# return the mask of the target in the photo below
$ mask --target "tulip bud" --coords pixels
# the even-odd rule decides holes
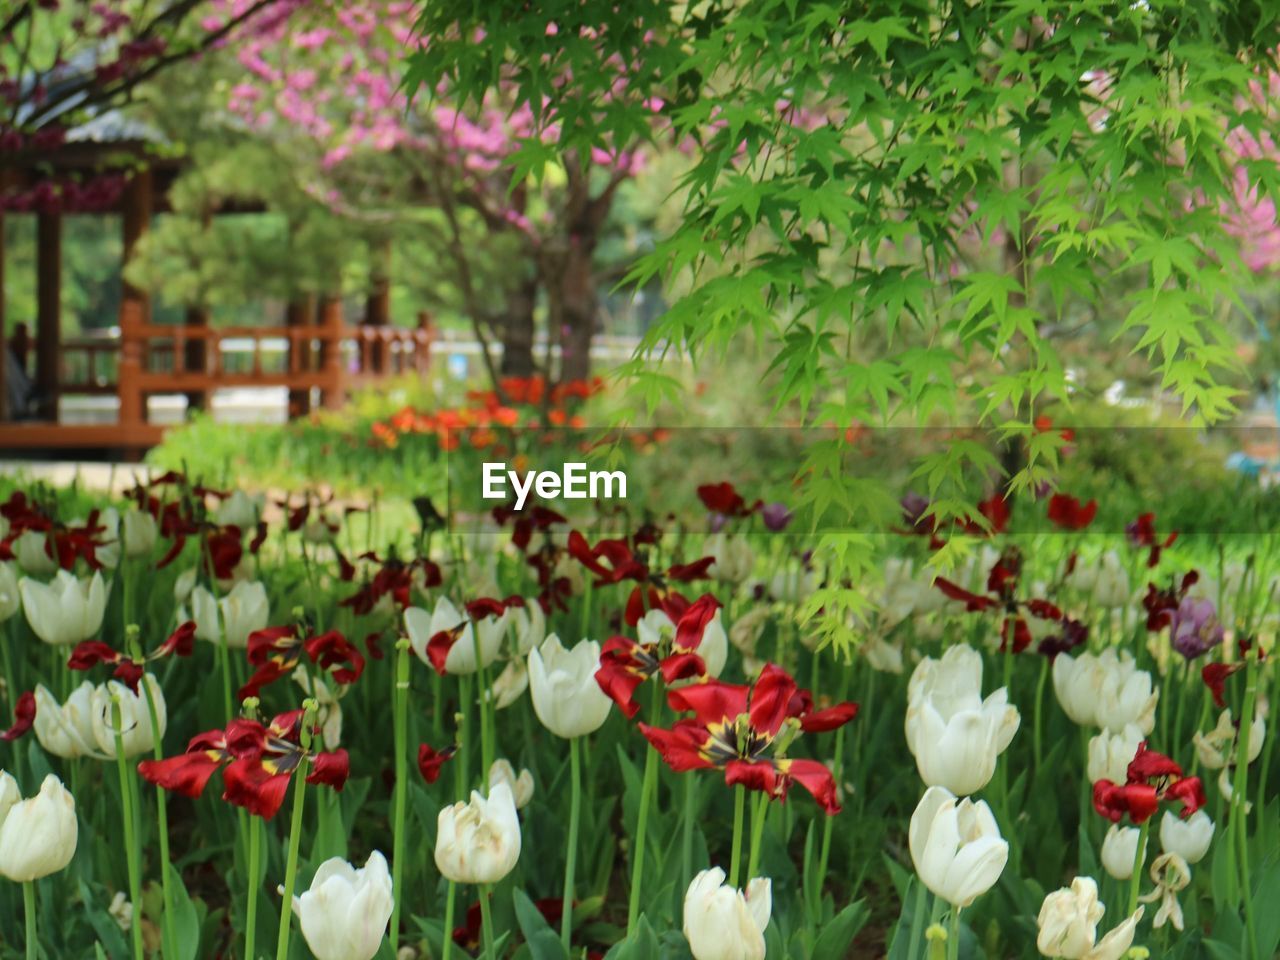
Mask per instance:
[[[529,684],[535,713],[546,728],[556,735],[565,738],[582,736],[598,729],[607,718],[612,702],[599,686],[594,674],[599,668],[600,647],[596,641],[583,640],[570,650],[564,648],[556,635],[552,634],[543,643],[541,647],[530,652],[528,659]]]
[[[1090,782],[1106,779],[1123,784],[1127,779],[1127,769],[1137,752],[1138,747],[1146,738],[1137,725],[1127,724],[1122,732],[1113,734],[1105,731],[1091,738],[1088,745],[1087,775]]]
[[[1142,907],[1095,944],[1097,924],[1106,909],[1099,901],[1096,882],[1090,877],[1075,877],[1070,888],[1059,889],[1045,897],[1037,921],[1039,929],[1037,948],[1043,956],[1065,960],[1118,960],[1131,946],[1137,924],[1143,914]]]
[[[67,571],[59,570],[49,585],[26,577],[20,581],[19,588],[28,623],[39,638],[50,645],[67,647],[94,637],[101,627],[107,599],[105,586],[101,574],[95,572],[91,580],[81,580]]]
[[[124,514],[122,522],[122,540],[126,556],[133,558],[147,556],[153,551],[158,535],[158,530],[155,517],[146,511],[131,510]]]
[[[162,689],[154,676],[145,674],[136,694],[121,682],[113,681],[95,688],[92,693],[90,717],[94,739],[99,750],[109,758],[117,757],[114,707],[117,700],[120,714],[119,725],[120,741],[125,757],[130,758],[154,750],[157,735],[161,740],[167,727],[167,711]],[[158,730],[153,732],[146,690],[150,691],[155,708]]]
[[[61,705],[46,687],[38,685],[35,690],[36,713],[33,728],[41,747],[48,753],[66,759],[84,757],[107,758],[97,751],[93,720],[93,706],[94,684],[85,680]]]
[[[21,604],[16,570],[14,564],[10,562],[0,562],[0,624],[14,615],[21,609]]]
[[[1162,817],[1160,825],[1160,843],[1165,852],[1178,854],[1189,864],[1196,864],[1206,855],[1213,839],[1215,825],[1204,810],[1200,810],[1185,820],[1166,810]]]
[[[925,793],[912,816],[909,831],[909,846],[915,868],[922,882],[931,892],[957,907],[967,907],[996,883],[1007,862],[1009,849],[987,804],[966,799],[960,801],[944,787],[932,786]]]
[[[49,549],[50,535],[27,529],[12,542],[12,552],[20,567],[27,575],[42,577],[51,575],[59,568]]]
[[[6,773],[0,774],[0,874],[15,882],[31,882],[65,869],[75,853],[78,833],[74,799],[53,773],[46,776],[37,795],[27,800],[18,800],[17,783]]]
[[[720,867],[699,872],[688,887],[684,901],[683,930],[695,960],[763,960],[765,953],[764,931],[769,923],[771,911],[771,881],[766,878],[751,879],[744,893],[725,884],[726,875]]]
[[[458,883],[485,884],[500,882],[514,867],[521,852],[521,831],[513,795],[506,783],[500,783],[491,790],[487,799],[474,790],[469,803],[459,802],[443,808],[439,813],[435,857],[437,867],[445,878]]]
[[[342,709],[338,699],[324,681],[311,675],[305,665],[299,665],[292,675],[294,680],[303,690],[308,697],[314,699],[317,705],[315,721],[321,728],[321,741],[325,750],[334,751],[340,747],[343,723]]]
[[[309,890],[293,900],[292,909],[299,918],[302,934],[316,960],[371,960],[377,954],[394,907],[394,892],[387,864],[382,853],[374,850],[363,867],[358,869],[339,857],[326,860],[317,870]]]
[[[708,571],[709,575],[719,582],[727,584],[740,584],[750,576],[754,565],[754,553],[748,540],[744,537],[730,535],[722,531],[709,537],[704,545],[704,555],[712,556],[714,561]]]
[[[261,582],[238,581],[226,595],[215,601],[214,595],[203,587],[195,587],[191,593],[192,618],[196,624],[196,637],[220,645],[224,629],[228,648],[246,649],[249,634],[267,627],[270,614],[269,600],[264,586]]]
[[[1114,823],[1108,830],[1101,849],[1101,860],[1104,868],[1109,875],[1118,880],[1126,880],[1131,878],[1138,853],[1138,847],[1141,831],[1136,827],[1122,827]],[[1143,855],[1144,862],[1146,852],[1144,848]]]
[[[512,765],[508,760],[500,758],[494,761],[489,770],[488,783],[490,792],[500,783],[506,784],[513,794],[514,801],[517,809],[523,809],[532,797],[534,792],[534,782],[531,772],[527,769],[522,769],[517,777]]]

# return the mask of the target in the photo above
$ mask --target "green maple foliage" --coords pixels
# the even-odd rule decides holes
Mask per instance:
[[[1263,137],[1276,130],[1275,112],[1263,93],[1280,34],[1277,8],[1267,3],[1176,0],[957,3],[938,0],[582,3],[576,0],[436,0],[424,5],[418,28],[428,43],[410,59],[408,84],[429,91],[442,84],[474,102],[498,84],[537,110],[546,131],[520,152],[516,175],[535,177],[552,157],[658,138],[691,147],[692,163],[676,194],[686,204],[681,224],[634,265],[629,281],[680,280],[683,293],[651,329],[636,359],[623,370],[643,411],[670,394],[673,380],[652,364],[654,350],[699,358],[727,352],[748,336],[771,352],[773,400],[813,424],[909,424],[958,418],[1026,451],[1009,484],[1016,492],[1051,477],[1061,438],[1032,426],[1047,404],[1070,404],[1073,388],[1055,331],[1086,319],[1087,335],[1141,355],[1190,420],[1215,423],[1234,411],[1236,358],[1228,317],[1247,275],[1226,225],[1234,203],[1231,136]],[[869,482],[850,480],[847,446],[838,438],[814,446],[803,469],[810,521],[866,530],[894,509],[893,498]],[[997,465],[987,443],[957,442],[922,459],[917,473],[940,523],[970,515],[964,480]],[[857,612],[855,584],[871,553],[867,536],[830,532],[820,541],[833,575],[808,606],[811,612]],[[1264,196],[1275,188],[1275,165],[1245,162],[1249,182]],[[821,628],[841,639],[847,616],[824,616]],[[938,561],[965,547],[954,539]]]

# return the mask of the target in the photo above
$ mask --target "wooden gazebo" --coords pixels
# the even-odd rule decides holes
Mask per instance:
[[[189,309],[182,324],[153,324],[147,293],[124,283],[116,338],[62,338],[61,296],[63,219],[74,214],[46,201],[14,214],[14,202],[0,202],[0,216],[35,216],[37,287],[32,379],[40,404],[34,419],[6,409],[5,363],[0,362],[0,455],[13,451],[114,450],[131,457],[160,442],[165,427],[148,422],[147,399],[152,394],[186,394],[190,403],[201,407],[212,390],[231,387],[283,387],[289,390],[289,415],[307,413],[314,390],[329,408],[341,403],[346,390],[391,375],[428,370],[431,334],[425,314],[415,330],[390,326],[388,285],[382,280],[368,293],[363,317],[356,326],[345,323],[343,305],[337,297],[303,297],[287,305],[285,325],[214,328],[205,310]],[[101,175],[107,161],[115,170],[126,159],[130,171],[92,212],[120,214],[126,263],[155,213],[167,209],[168,192],[180,170],[177,161],[154,157],[142,141],[126,142],[75,141],[0,169],[0,201],[31,194],[41,183],[72,182]],[[118,396],[118,415],[115,423],[67,424],[58,418],[61,398],[78,394]],[[234,371],[224,366],[224,343],[251,344],[251,358]],[[286,356],[281,369],[263,368],[263,341],[285,342]],[[4,338],[4,243],[0,228],[0,343]],[[243,211],[230,209],[211,212],[214,216]]]

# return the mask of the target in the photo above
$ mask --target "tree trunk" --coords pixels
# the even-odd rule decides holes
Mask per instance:
[[[574,236],[571,240],[561,276],[561,326],[558,332],[561,350],[560,382],[583,380],[589,378],[591,365],[590,353],[598,312],[598,301],[592,260],[595,246],[595,237]]]
[[[536,371],[533,347],[535,328],[534,314],[538,285],[537,276],[530,276],[519,284],[508,298],[506,314],[502,324],[502,342],[503,348],[500,372],[503,377],[531,377]]]

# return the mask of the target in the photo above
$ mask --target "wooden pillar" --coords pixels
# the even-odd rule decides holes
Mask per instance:
[[[4,217],[0,211],[0,424],[9,419],[8,400],[8,391],[6,379],[9,346],[5,318],[5,286],[4,282],[5,250]],[[0,174],[0,190],[4,185],[3,178]]]
[[[37,243],[36,260],[37,278],[36,361],[35,384],[40,400],[40,417],[56,422],[58,415],[58,395],[60,379],[61,264],[62,222],[60,213],[42,213],[37,216]]]
[[[146,399],[141,390],[139,381],[145,365],[145,350],[140,328],[150,323],[150,302],[146,292],[124,281],[119,323],[121,341],[118,374],[119,422],[123,427],[144,424],[147,418]],[[139,242],[149,229],[153,211],[152,178],[150,170],[144,169],[135,173],[126,186],[123,197],[122,224],[125,265],[131,259]]]
[[[201,338],[191,338],[186,341],[180,368],[183,372],[203,374],[207,373],[208,340]],[[187,309],[185,316],[185,325],[201,328],[207,328],[209,323],[209,312],[206,308],[193,307]],[[194,390],[186,393],[189,410],[205,410],[207,403],[207,396],[204,390]]]
[[[382,374],[386,372],[388,345],[386,340],[381,334],[383,329],[390,325],[390,272],[392,249],[390,239],[384,239],[371,248],[372,263],[370,288],[366,300],[363,324],[374,329],[378,334],[372,342],[369,356],[370,368],[367,372]]]
[[[287,354],[288,373],[294,377],[309,370],[309,348],[313,301],[309,295],[298,294],[288,304],[286,310],[286,325],[291,331]],[[311,406],[310,391],[305,389],[291,389],[288,394],[288,415],[290,419],[304,416],[310,412]]]
[[[321,402],[326,409],[335,409],[341,406],[344,398],[342,359],[343,313],[341,298],[328,295],[322,298],[320,306],[321,370],[323,384]]]

